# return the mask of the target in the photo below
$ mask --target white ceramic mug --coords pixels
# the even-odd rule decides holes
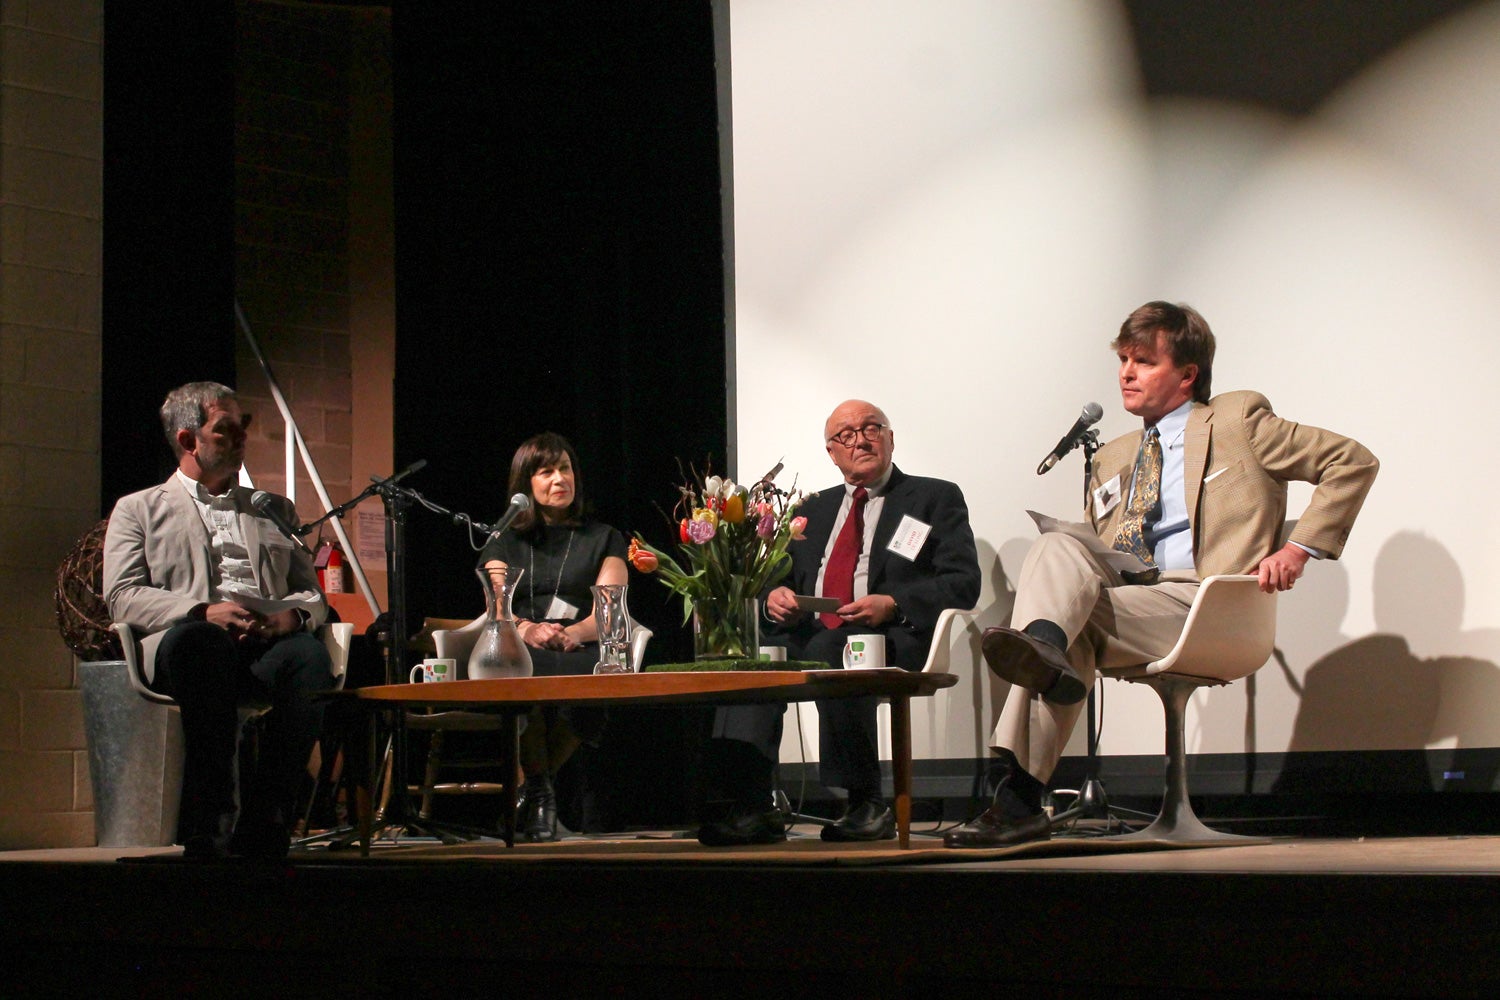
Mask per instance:
[[[455,680],[457,673],[457,660],[452,658],[428,658],[412,668],[410,675],[410,683],[429,683]]]
[[[842,654],[843,665],[846,669],[859,668],[885,668],[885,637],[880,634],[861,634],[850,636],[847,641]]]
[[[758,650],[760,660],[776,662],[785,662],[787,658],[786,653],[786,648],[783,646],[760,646]]]

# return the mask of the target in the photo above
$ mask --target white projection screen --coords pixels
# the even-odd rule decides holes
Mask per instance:
[[[818,490],[839,480],[820,440],[824,418],[841,399],[859,396],[883,406],[895,426],[895,462],[909,473],[954,479],[968,496],[984,576],[983,625],[1007,620],[1013,579],[1032,534],[1027,507],[1077,520],[1081,512],[1081,454],[1039,479],[1035,466],[1091,399],[1105,405],[1105,439],[1131,428],[1119,402],[1109,341],[1134,306],[1160,297],[1203,311],[1219,338],[1214,390],[1259,389],[1284,417],[1354,435],[1379,455],[1383,469],[1341,560],[1317,563],[1279,606],[1278,656],[1248,682],[1196,694],[1187,721],[1190,753],[1433,750],[1441,783],[1445,756],[1500,745],[1500,535],[1493,525],[1500,471],[1487,467],[1500,353],[1500,183],[1500,3],[1472,7],[1388,54],[1302,119],[1241,106],[1144,97],[1122,9],[1107,0],[731,0],[728,5],[732,255],[732,422],[737,472],[750,477],[784,459],[783,481]],[[975,657],[972,632],[955,649],[956,689],[913,712],[917,758],[981,758],[1003,691]],[[1162,711],[1151,691],[1106,681],[1102,754],[1160,754]],[[815,717],[789,714],[783,762],[816,759]],[[1290,517],[1305,504],[1309,488],[1293,486]],[[1450,771],[1446,787],[1477,787]],[[1082,725],[1068,754],[1083,753]]]

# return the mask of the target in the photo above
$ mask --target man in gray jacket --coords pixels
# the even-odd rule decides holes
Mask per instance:
[[[161,408],[162,425],[179,467],[166,482],[119,499],[110,518],[104,546],[104,592],[112,617],[142,634],[142,663],[152,687],[178,701],[184,733],[185,755],[179,834],[187,858],[207,859],[236,855],[275,859],[286,855],[297,791],[321,724],[322,707],[308,696],[333,686],[329,655],[314,633],[328,615],[310,555],[251,504],[252,491],[237,484],[250,417],[242,413],[233,390],[215,382],[196,382],[172,390]],[[271,705],[254,780],[236,800],[235,769],[240,705]],[[295,510],[285,497],[270,498],[287,524],[295,520]]]

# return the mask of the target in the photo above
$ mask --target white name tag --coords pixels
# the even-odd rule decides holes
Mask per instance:
[[[1122,493],[1119,474],[1093,491],[1094,513],[1096,518],[1104,517],[1117,506],[1121,499]]]
[[[548,620],[567,620],[577,618],[579,613],[578,608],[563,600],[559,596],[554,595],[544,617]]]
[[[920,521],[909,515],[904,515],[887,547],[889,551],[910,561],[914,561],[921,550],[931,530],[931,526]]]

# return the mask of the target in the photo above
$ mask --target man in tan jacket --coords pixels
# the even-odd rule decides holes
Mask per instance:
[[[1281,419],[1258,392],[1231,392],[1209,399],[1214,338],[1204,318],[1189,307],[1152,301],[1129,315],[1115,341],[1123,408],[1142,419],[1144,427],[1101,447],[1095,461],[1085,517],[1105,544],[1141,559],[1140,569],[1121,574],[1075,537],[1056,531],[1038,537],[1022,565],[1010,628],[987,629],[981,647],[991,669],[1012,685],[991,741],[1001,774],[993,803],[980,817],[944,836],[949,847],[995,847],[1049,837],[1050,829],[1040,801],[1099,669],[1148,662],[1169,653],[1180,633],[1201,579],[1216,574],[1257,574],[1265,591],[1291,590],[1310,558],[1338,558],[1379,467],[1375,456],[1351,438]],[[1313,483],[1316,490],[1288,540],[1279,544],[1286,511],[1286,484],[1289,480]]]

